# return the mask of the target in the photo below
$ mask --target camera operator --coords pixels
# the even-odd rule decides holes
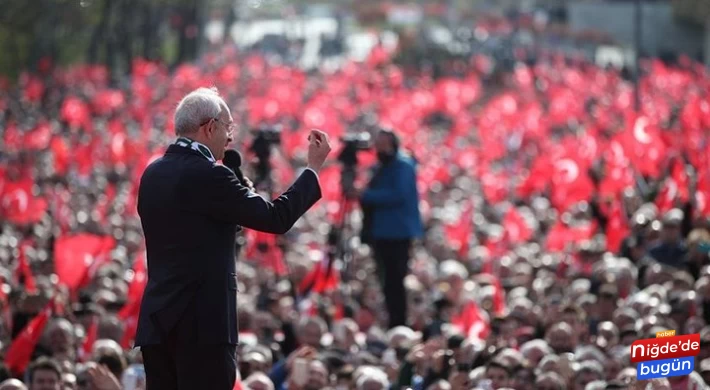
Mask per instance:
[[[391,130],[380,130],[375,138],[374,143],[379,162],[375,167],[373,176],[366,189],[355,194],[360,200],[365,217],[363,223],[363,239],[370,244],[373,249],[389,315],[389,328],[406,324],[406,293],[403,281],[407,274],[412,240],[422,236],[423,232],[416,181],[416,163],[413,158],[399,151],[399,138]]]

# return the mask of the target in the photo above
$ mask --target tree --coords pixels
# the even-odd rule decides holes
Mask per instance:
[[[133,59],[139,56],[153,60],[171,61],[173,65],[197,58],[200,41],[200,33],[203,29],[207,6],[215,0],[4,0],[0,14],[0,49],[6,55],[0,56],[0,73],[15,78],[24,69],[34,70],[42,58],[49,57],[58,65],[82,61],[105,64],[114,76],[129,71]],[[171,34],[177,37],[174,41],[169,39]]]
[[[691,23],[696,26],[705,27],[710,17],[710,2],[706,0],[672,0],[675,16],[681,21]]]

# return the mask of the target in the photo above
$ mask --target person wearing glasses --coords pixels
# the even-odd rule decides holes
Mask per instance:
[[[232,389],[236,379],[237,365],[235,352],[238,341],[237,318],[237,285],[235,243],[236,233],[241,226],[260,231],[276,234],[285,234],[303,214],[322,197],[317,174],[330,151],[328,135],[315,129],[309,134],[308,167],[285,193],[273,201],[263,198],[241,183],[234,171],[219,163],[233,139],[234,125],[230,110],[216,89],[200,88],[185,96],[176,108],[174,119],[177,140],[167,148],[166,154],[147,167],[141,178],[138,197],[138,210],[145,239],[148,267],[148,280],[141,306],[135,345],[142,349],[147,389]]]

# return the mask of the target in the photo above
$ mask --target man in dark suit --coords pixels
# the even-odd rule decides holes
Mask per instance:
[[[148,268],[148,281],[142,302],[135,345],[141,347],[146,371],[148,390],[167,389],[218,389],[231,390],[235,382],[237,366],[235,353],[238,340],[236,302],[237,286],[235,247],[236,233],[241,226],[269,233],[284,234],[321,196],[317,173],[331,150],[327,134],[315,130],[309,135],[308,167],[285,193],[272,202],[261,197],[242,184],[232,170],[218,163],[232,139],[233,119],[228,107],[215,89],[201,88],[187,95],[177,107],[174,118],[177,141],[168,148],[164,156],[149,166],[142,176],[138,198],[138,209],[146,241]]]

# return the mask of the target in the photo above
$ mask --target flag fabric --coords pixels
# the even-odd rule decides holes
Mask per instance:
[[[3,217],[14,224],[23,225],[39,222],[45,214],[48,208],[48,203],[44,197],[33,194],[34,180],[29,175],[21,180],[5,182],[0,193],[0,218]]]
[[[492,302],[492,310],[493,314],[497,316],[503,315],[507,312],[506,304],[505,291],[501,283],[500,278],[494,276],[493,281],[494,292]]]
[[[317,262],[302,280],[298,287],[298,291],[300,295],[305,295],[311,292],[320,293],[331,291],[339,285],[340,279],[339,271],[334,266],[330,257],[324,254],[321,261]]]
[[[124,322],[124,333],[120,342],[121,346],[126,349],[131,348],[134,340],[137,329],[138,320],[143,293],[147,284],[147,263],[144,251],[135,259],[133,267],[133,278],[129,284],[127,296],[127,301],[123,308],[118,312],[118,318]]]
[[[133,277],[129,285],[127,295],[127,299],[129,302],[136,301],[140,302],[148,280],[146,256],[145,252],[141,252],[141,254],[135,259],[133,267]]]
[[[503,221],[504,234],[509,244],[517,244],[526,242],[531,239],[534,233],[518,210],[512,206],[505,215]]]
[[[98,335],[99,318],[97,316],[93,316],[89,327],[86,333],[86,337],[79,351],[79,358],[84,362],[90,359],[91,354],[93,345],[97,339]]]
[[[630,231],[623,208],[622,209],[620,201],[617,201],[612,204],[611,209],[608,214],[608,222],[606,228],[607,250],[617,254],[621,247],[623,240],[629,235]]]
[[[56,241],[54,251],[56,272],[60,282],[70,288],[70,290],[75,292],[81,287],[85,286],[92,280],[95,273],[99,267],[110,261],[110,253],[113,249],[115,245],[114,238],[107,236],[102,236],[85,233],[75,235],[59,237]]]
[[[470,238],[473,231],[473,202],[466,202],[457,220],[450,224],[446,224],[444,228],[445,234],[453,248],[455,248],[460,257],[464,257],[467,255],[470,247]]]
[[[247,246],[245,253],[246,258],[256,262],[261,266],[265,267],[273,272],[278,276],[283,276],[288,274],[282,250],[277,244],[277,236],[272,234],[250,230],[246,231]]]
[[[35,279],[26,256],[26,250],[32,245],[27,239],[21,243],[19,248],[18,265],[16,271],[16,277],[18,284],[23,283],[28,294],[35,294],[37,290]]]
[[[471,339],[478,340],[485,340],[488,336],[490,332],[490,325],[483,315],[481,310],[477,303],[473,301],[465,303],[460,312],[455,315],[451,318],[451,323]]]
[[[50,303],[35,317],[30,321],[27,325],[13,341],[9,347],[5,357],[5,362],[8,368],[16,375],[21,375],[29,364],[33,353],[36,346],[52,313]]]

